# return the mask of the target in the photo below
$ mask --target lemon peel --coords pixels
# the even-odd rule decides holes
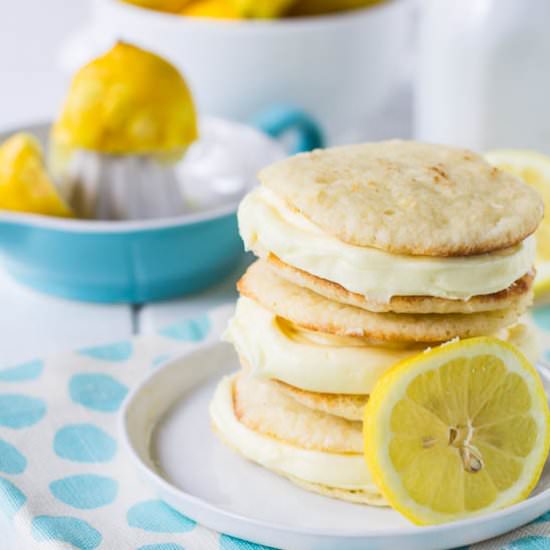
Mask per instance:
[[[173,159],[180,158],[198,135],[196,113],[191,94],[182,76],[175,67],[157,55],[126,43],[119,42],[109,52],[93,61],[80,70],[74,78],[60,116],[53,129],[54,148],[62,155],[76,149],[81,149],[116,155],[133,154],[156,154]]]

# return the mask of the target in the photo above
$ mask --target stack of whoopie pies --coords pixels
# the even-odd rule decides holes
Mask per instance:
[[[369,473],[363,457],[362,418],[369,396],[380,377],[396,363],[451,340],[491,334],[515,344],[531,360],[536,360],[536,337],[519,319],[531,302],[535,245],[533,234],[544,215],[541,200],[529,186],[493,167],[471,151],[412,142],[394,141],[348,146],[302,154],[270,166],[260,174],[261,186],[244,198],[239,211],[240,232],[247,248],[259,257],[239,282],[240,300],[225,337],[237,348],[243,370],[221,381],[211,406],[213,425],[224,441],[244,456],[313,491],[354,502],[378,505],[385,503]]]

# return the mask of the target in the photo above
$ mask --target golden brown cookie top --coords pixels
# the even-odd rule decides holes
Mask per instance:
[[[397,140],[340,147],[301,154],[274,164],[260,172],[260,181],[327,233],[353,245],[378,248],[396,254],[436,256],[467,256],[503,249],[517,244],[535,231],[543,217],[543,204],[539,195],[521,180],[490,165],[480,156],[470,151],[446,146]]]

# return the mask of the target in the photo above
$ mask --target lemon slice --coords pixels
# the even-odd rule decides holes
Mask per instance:
[[[486,159],[493,165],[503,170],[511,173],[521,178],[527,183],[533,186],[541,195],[544,201],[546,214],[544,219],[536,234],[537,240],[537,275],[535,283],[535,293],[537,297],[550,291],[550,157],[532,151],[520,150],[498,150],[486,154]]]
[[[0,145],[0,209],[62,217],[69,217],[73,214],[58,193],[46,171],[40,146],[33,136],[24,133],[20,133],[13,136]]]
[[[365,411],[364,431],[366,460],[375,482],[392,507],[417,524],[423,525],[447,522],[506,507],[527,497],[540,477],[550,446],[549,412],[545,393],[538,374],[521,353],[509,344],[493,338],[481,337],[448,344],[400,363],[385,374],[375,387]]]

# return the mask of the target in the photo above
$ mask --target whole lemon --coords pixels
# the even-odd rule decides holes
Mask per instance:
[[[255,18],[275,18],[283,15],[294,2],[294,0],[231,0],[235,8],[242,17]]]
[[[288,15],[299,16],[321,15],[330,13],[346,11],[358,9],[380,3],[385,0],[296,0],[290,10]]]
[[[181,10],[180,14],[185,16],[200,17],[206,17],[222,19],[237,19],[241,16],[231,1],[232,0],[195,0],[185,6],[183,10]]]

